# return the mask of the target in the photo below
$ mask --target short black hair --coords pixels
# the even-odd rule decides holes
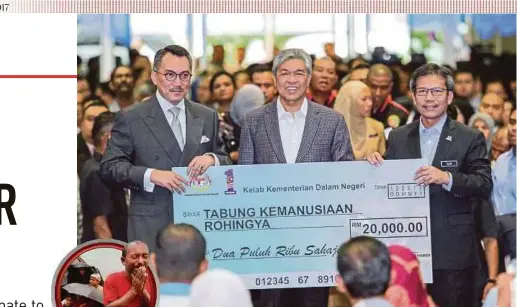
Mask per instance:
[[[472,76],[473,80],[476,80],[477,78],[477,76],[473,69],[465,68],[458,68],[454,73],[454,80],[460,74],[470,74]]]
[[[498,83],[502,86],[505,93],[506,93],[507,97],[511,97],[508,94],[508,88],[506,84],[503,79],[495,77],[491,77],[493,78],[489,78],[484,82],[482,84],[482,93],[485,95],[489,84]]]
[[[271,72],[272,74],[272,69],[271,65],[265,64],[255,64],[257,65],[250,66],[248,69],[248,73],[250,77],[250,79],[252,79],[254,74],[256,73]]]
[[[351,58],[347,63],[347,65],[349,68],[350,71],[352,68],[352,64],[356,61],[360,61],[365,63],[362,64],[367,63],[369,62],[361,56],[356,56],[358,57]]]
[[[94,146],[98,146],[100,145],[102,136],[108,131],[111,130],[115,116],[115,114],[109,111],[107,111],[100,114],[95,118],[92,130],[92,137],[94,145]]]
[[[192,58],[190,54],[184,47],[177,45],[169,45],[157,51],[155,57],[154,56],[153,71],[157,71],[161,64],[161,62],[166,53],[170,53],[175,56],[180,57],[185,57],[188,59],[189,63],[189,70],[192,70],[193,63]]]
[[[350,72],[362,69],[370,69],[371,65],[366,63],[362,63],[362,64],[357,65],[355,68],[350,70]]]
[[[82,105],[83,105],[82,116],[84,119],[84,116],[87,110],[91,107],[104,107],[108,108],[107,104],[99,97],[95,95],[91,95],[84,99]]]
[[[206,258],[206,250],[207,246],[205,237],[197,228],[191,225],[182,223],[183,224],[170,224],[160,231],[156,240],[156,253],[157,269],[159,277],[170,282],[179,281],[192,281],[199,273],[199,268],[201,264]]]
[[[341,245],[338,250],[337,263],[337,268],[339,273],[342,278],[348,292],[353,298],[367,298],[382,295],[386,292],[390,282],[391,270],[391,261],[388,248],[381,242],[375,238],[364,236],[358,236]]]
[[[226,71],[219,71],[213,75],[210,81],[209,88],[211,93],[213,93],[214,89],[215,82],[217,78],[224,75],[229,77],[234,87],[235,88],[236,88],[236,84],[235,79],[233,75]]]
[[[454,87],[454,80],[451,71],[447,67],[443,66],[433,63],[427,63],[417,68],[414,72],[410,80],[410,88],[413,93],[416,89],[416,83],[418,78],[431,75],[441,76],[445,81],[447,91],[453,91]]]
[[[82,62],[82,58],[78,55],[77,56],[77,66],[81,66],[83,61]]]

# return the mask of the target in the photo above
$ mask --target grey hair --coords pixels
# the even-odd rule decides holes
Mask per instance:
[[[304,50],[300,49],[292,48],[294,49],[287,49],[280,51],[273,61],[272,72],[276,76],[280,65],[290,60],[297,59],[301,60],[304,62],[307,73],[310,75],[312,74],[312,59]]]
[[[451,72],[448,68],[433,63],[429,63],[421,66],[416,69],[413,74],[410,80],[410,84],[409,85],[412,92],[416,91],[416,83],[417,79],[424,76],[435,75],[441,77],[445,80],[447,91],[453,91],[454,87],[454,78]]]

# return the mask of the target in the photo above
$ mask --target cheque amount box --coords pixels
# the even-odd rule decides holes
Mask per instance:
[[[395,218],[379,218],[357,219],[350,219],[350,237],[363,236],[368,236],[378,238],[395,238],[426,237],[429,235],[428,230],[428,221],[427,217],[399,217]]]

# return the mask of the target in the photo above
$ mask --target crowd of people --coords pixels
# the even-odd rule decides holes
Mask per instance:
[[[103,306],[103,291],[104,279],[97,268],[86,263],[79,256],[70,264],[61,283],[61,303],[63,307],[94,307]]]
[[[332,44],[326,44],[327,57],[315,58],[300,49],[277,50],[273,62],[230,66],[224,63],[224,48],[215,45],[213,60],[206,71],[192,72],[193,60],[187,50],[175,44],[157,51],[153,64],[133,51],[131,66],[119,65],[114,69],[109,82],[100,84],[94,73],[78,80],[77,108],[78,112],[78,180],[80,200],[78,208],[78,242],[101,238],[112,238],[125,241],[142,240],[155,255],[162,288],[160,304],[166,307],[167,297],[180,291],[193,306],[207,306],[207,299],[221,300],[221,307],[248,300],[249,293],[236,276],[224,271],[206,272],[206,244],[198,231],[187,225],[169,225],[172,214],[172,193],[182,193],[188,180],[173,171],[174,167],[187,166],[192,177],[212,166],[235,164],[305,163],[364,160],[376,165],[387,159],[424,158],[428,163],[415,173],[415,181],[430,188],[431,235],[433,258],[433,284],[423,285],[415,256],[405,247],[387,246],[371,238],[352,238],[340,248],[336,267],[341,277],[335,288],[273,289],[250,292],[254,306],[479,306],[493,306],[505,300],[513,277],[508,259],[515,260],[515,156],[516,140],[515,71],[506,73],[508,62],[496,67],[484,67],[481,61],[459,62],[456,68],[416,61],[403,65],[398,61],[387,63],[377,59],[368,61],[361,57],[345,61],[335,54]]]

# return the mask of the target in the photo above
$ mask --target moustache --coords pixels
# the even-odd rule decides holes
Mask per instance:
[[[183,92],[183,88],[179,87],[172,87],[174,88],[170,88],[169,91],[170,92]]]
[[[124,87],[129,88],[133,87],[131,86],[133,85],[127,82],[120,82],[122,83],[118,84],[118,87],[119,89]]]

